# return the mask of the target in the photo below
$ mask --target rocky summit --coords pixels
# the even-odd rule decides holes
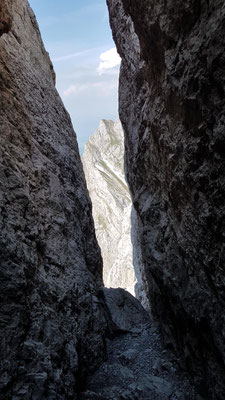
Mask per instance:
[[[119,100],[119,113],[125,135],[125,168],[133,203],[137,214],[137,226],[139,251],[142,257],[142,274],[154,315],[160,323],[165,339],[181,356],[203,397],[223,400],[225,391],[225,275],[224,271],[225,255],[224,237],[225,227],[225,85],[224,62],[225,36],[225,5],[223,0],[175,0],[169,1],[137,0],[107,0],[113,36],[122,60],[120,75]]]
[[[103,259],[103,277],[105,286],[114,288],[119,287],[123,288],[134,294],[136,281],[133,264],[133,259],[131,237],[131,200],[129,191],[124,174],[124,133],[120,121],[102,120],[98,128],[90,138],[86,144],[82,158],[87,185],[93,206],[93,215],[95,226],[97,239],[100,246]]]

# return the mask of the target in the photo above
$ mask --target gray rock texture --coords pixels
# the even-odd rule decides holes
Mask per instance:
[[[101,289],[99,295],[102,297],[104,306],[107,309],[106,314],[110,315],[109,319],[112,324],[112,331],[121,332],[130,332],[137,333],[141,332],[141,325],[145,323],[149,322],[150,316],[142,306],[140,302],[132,296],[129,292],[125,291],[121,288],[114,289],[110,288]]]
[[[0,36],[4,33],[8,32],[10,30],[12,23],[12,2],[8,0],[2,0],[0,6]]]
[[[102,283],[102,260],[95,236],[90,204],[74,131],[69,117],[59,97],[54,85],[55,76],[49,57],[43,46],[35,17],[26,0],[2,0],[0,8],[0,203],[0,400],[76,399],[76,393],[86,371],[97,366],[104,356],[104,320],[99,301],[96,295],[98,288]]]
[[[105,286],[114,288],[121,287],[129,291],[134,294],[136,281],[132,258],[131,229],[131,200],[129,191],[124,174],[124,133],[120,121],[102,120],[98,128],[86,143],[84,152],[82,158],[87,185],[93,206],[93,215],[95,226],[97,239],[100,246],[103,259],[103,277]]]
[[[149,316],[137,300],[128,293],[122,289],[104,289],[103,292],[104,301],[107,305],[107,311],[111,325],[111,337],[107,340],[108,358],[93,375],[88,376],[87,383],[87,390],[80,394],[80,400],[181,400],[203,400],[195,392],[184,373],[180,371],[177,361],[172,352],[164,349],[160,340],[160,335],[156,323],[150,320]]]
[[[133,264],[137,281],[135,288],[135,296],[141,303],[144,308],[151,313],[151,306],[149,300],[149,288],[145,278],[144,269],[144,264],[143,257],[141,249],[141,242],[139,234],[139,225],[138,216],[134,206],[132,206],[131,213],[131,239],[133,250]]]
[[[208,399],[224,399],[225,387],[225,300],[224,296],[225,282],[224,266],[225,258],[224,234],[225,230],[225,118],[224,114],[225,106],[224,94],[225,86],[224,63],[225,33],[225,5],[223,0],[154,1],[150,0],[107,0],[112,31],[122,61],[120,77],[119,102],[120,117],[125,133],[125,167],[134,205],[138,218],[138,228],[144,269],[142,274],[149,291],[153,313],[160,320],[165,340],[181,353],[203,396]]]

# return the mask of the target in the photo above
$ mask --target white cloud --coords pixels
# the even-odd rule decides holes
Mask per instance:
[[[121,59],[115,47],[111,49],[100,54],[100,62],[97,70],[99,74],[100,75],[101,75],[107,70],[113,69],[119,65],[120,65]]]
[[[87,90],[88,89],[88,85],[86,84],[73,84],[75,85],[71,85],[63,92],[63,96],[66,97],[67,97],[71,95],[76,95],[82,92]]]
[[[66,61],[74,58],[78,58],[85,57],[92,54],[92,53],[96,54],[95,53],[101,49],[98,47],[94,48],[87,49],[79,52],[72,53],[57,57],[53,58],[55,57],[52,58],[53,63],[56,62],[62,61]]]
[[[95,82],[84,84],[79,84],[71,85],[63,92],[63,96],[66,97],[73,95],[77,95],[83,92],[89,91],[92,90],[96,91],[96,93],[98,93],[103,96],[110,96],[113,91],[116,90],[118,85],[116,80],[115,82]]]
[[[68,54],[64,56],[61,56],[53,58],[52,59],[53,62],[64,61],[79,57],[89,53],[90,51],[91,50],[87,50],[85,51],[79,52]]]

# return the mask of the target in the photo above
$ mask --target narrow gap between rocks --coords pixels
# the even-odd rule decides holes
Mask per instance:
[[[80,394],[80,400],[122,399],[155,400],[169,399],[174,400],[197,399],[194,390],[190,385],[187,376],[180,371],[178,361],[173,353],[163,345],[158,326],[151,316],[149,304],[144,290],[140,272],[142,261],[136,225],[136,218],[129,191],[124,174],[124,134],[120,121],[102,120],[98,128],[86,144],[82,158],[87,184],[93,207],[93,214],[97,238],[100,246],[103,258],[103,275],[105,287],[101,289],[100,296],[107,320],[108,328],[106,343],[107,347],[107,359],[94,374],[87,378],[86,386]]]
[[[180,370],[177,359],[171,351],[163,346],[158,327],[150,315],[149,306],[141,278],[142,262],[140,247],[138,240],[136,217],[124,173],[124,133],[119,119],[115,121],[105,119],[101,121],[98,128],[86,144],[82,159],[87,184],[93,207],[96,234],[101,250],[103,258],[103,276],[105,287],[100,290],[99,296],[107,322],[108,328],[106,341],[107,351],[107,359],[96,372],[87,377],[86,383],[79,396],[80,400],[122,399],[155,400],[169,399],[173,400],[198,399],[189,383],[187,377]],[[76,92],[78,85],[75,83],[63,92],[64,99],[71,94]]]

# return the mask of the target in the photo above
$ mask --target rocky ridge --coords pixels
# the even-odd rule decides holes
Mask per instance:
[[[88,369],[96,367],[105,356],[105,321],[97,294],[99,287],[102,283],[102,261],[95,235],[91,209],[75,135],[70,119],[54,86],[55,76],[51,62],[42,42],[35,17],[26,0],[2,0],[0,7],[0,209],[0,397],[3,400],[53,399],[51,400],[76,399],[78,388]]]
[[[87,185],[92,202],[93,207],[92,209],[97,239],[100,246],[103,259],[103,278],[105,286],[114,288],[121,287],[129,291],[134,295],[136,281],[132,258],[132,250],[130,226],[131,200],[127,184],[124,175],[124,136],[122,127],[120,121],[102,120],[98,128],[90,138],[86,144],[82,159]]]
[[[164,335],[164,340],[171,345],[182,355],[184,363],[192,375],[203,397],[209,399],[223,399],[225,390],[225,355],[224,272],[225,250],[224,245],[225,211],[224,197],[225,184],[224,175],[225,165],[224,156],[225,142],[224,95],[225,89],[224,70],[225,6],[223,0],[209,1],[189,0],[185,2],[175,1],[162,1],[108,0],[111,26],[119,54],[122,58],[119,94],[119,112],[125,135],[125,170],[137,216],[140,251],[143,262],[142,275],[150,296],[153,313],[160,322]]]

